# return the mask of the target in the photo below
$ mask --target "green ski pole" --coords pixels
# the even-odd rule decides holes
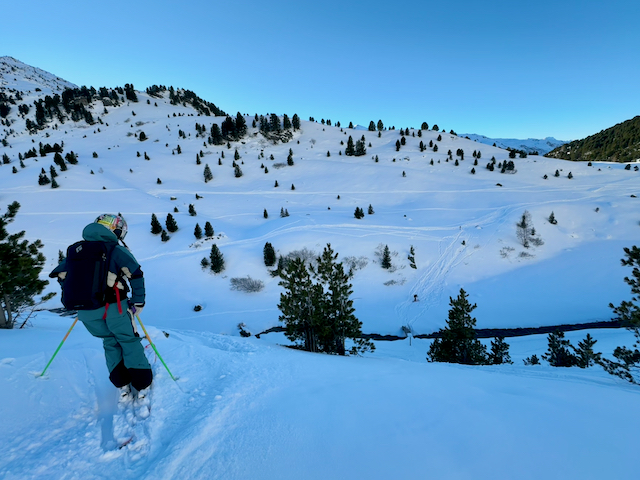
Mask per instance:
[[[40,373],[39,377],[42,377],[54,359],[69,335],[74,327],[78,320],[78,317],[76,317],[73,323],[61,342],[54,353],[52,357],[41,374]]]
[[[138,314],[136,314],[136,318],[137,318],[144,332],[146,337],[153,349],[156,354],[161,361],[164,366],[172,379],[172,380],[177,381],[177,380],[178,379],[173,376],[165,362],[159,353],[151,339],[147,331]]]

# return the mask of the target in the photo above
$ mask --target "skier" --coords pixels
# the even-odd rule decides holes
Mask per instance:
[[[108,259],[108,270],[105,292],[93,292],[104,296],[103,307],[85,310],[78,309],[78,317],[92,335],[102,339],[110,380],[119,391],[119,398],[121,402],[134,398],[132,387],[138,392],[137,400],[143,402],[147,396],[153,377],[150,365],[145,355],[134,321],[134,315],[139,315],[145,304],[145,291],[143,274],[139,264],[127,248],[118,244],[127,234],[127,225],[122,215],[103,214],[84,228],[82,235],[84,240],[90,242],[103,242],[111,253]],[[51,272],[50,277],[57,277],[63,288],[63,301],[66,290],[74,285],[65,285],[65,277],[73,278],[69,269],[77,268],[66,258]],[[126,297],[131,289],[131,299]],[[126,283],[125,279],[129,282],[130,290]],[[84,283],[92,284],[91,280]]]

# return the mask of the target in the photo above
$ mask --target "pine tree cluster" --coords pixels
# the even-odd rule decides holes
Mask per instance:
[[[368,351],[373,351],[375,347],[371,341],[361,337],[362,324],[354,315],[353,301],[350,297],[353,292],[350,280],[353,276],[353,271],[345,272],[342,263],[337,261],[338,254],[333,251],[328,243],[321,256],[316,259],[316,265],[308,265],[303,258],[293,259],[280,273],[281,280],[278,284],[286,290],[281,295],[278,307],[282,313],[279,318],[285,324],[287,337],[304,349],[311,352],[321,352],[342,355],[346,354],[345,339],[352,339],[353,345],[349,353],[356,354]]]

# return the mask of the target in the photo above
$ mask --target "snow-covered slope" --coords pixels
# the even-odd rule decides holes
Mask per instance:
[[[539,155],[543,155],[556,148],[568,142],[569,141],[558,140],[552,137],[547,137],[543,139],[518,139],[496,138],[490,138],[482,135],[474,134],[461,134],[460,136],[465,137],[483,144],[492,145],[505,149],[510,148],[529,153],[533,153],[537,152]]]
[[[7,90],[16,90],[24,93],[35,92],[37,88],[44,94],[61,94],[64,89],[69,88],[76,88],[76,85],[69,82],[41,69],[23,63],[9,56],[2,56],[0,59],[0,91]]]
[[[11,162],[0,166],[0,207],[17,200],[22,206],[10,231],[26,230],[28,238],[43,240],[47,271],[55,266],[59,251],[80,238],[82,228],[102,212],[122,212],[129,225],[127,243],[145,271],[147,298],[143,321],[178,381],[174,384],[151,352],[156,377],[150,420],[131,426],[138,439],[122,450],[111,449],[118,432],[114,390],[108,382],[99,341],[77,325],[44,378],[37,378],[73,320],[42,311],[22,330],[0,332],[1,444],[8,447],[0,462],[0,477],[9,479],[44,478],[426,478],[614,478],[635,475],[633,440],[640,425],[631,412],[639,392],[595,367],[586,370],[523,366],[523,358],[546,351],[545,337],[508,339],[515,364],[480,368],[425,363],[429,341],[377,342],[377,351],[361,359],[313,355],[280,347],[287,339],[275,333],[244,339],[237,334],[240,321],[254,334],[279,324],[277,304],[282,290],[263,263],[263,246],[270,241],[281,256],[305,248],[318,253],[329,242],[343,260],[358,267],[353,280],[354,305],[365,332],[400,335],[406,325],[416,334],[433,332],[446,323],[449,299],[463,288],[469,293],[479,328],[536,326],[610,319],[609,303],[629,298],[622,248],[637,243],[640,172],[617,164],[578,164],[535,156],[515,160],[516,173],[500,173],[499,165],[509,160],[507,151],[453,135],[431,131],[409,131],[399,151],[400,131],[367,132],[304,121],[290,142],[274,144],[260,135],[247,115],[248,133],[241,141],[215,147],[196,131],[196,125],[222,124],[223,118],[201,116],[188,104],[172,104],[167,91],[160,99],[137,91],[138,102],[127,101],[120,93],[116,107],[96,99],[86,105],[96,123],[54,119],[32,134],[24,126],[36,113],[21,114],[16,103],[0,127],[1,151]],[[54,154],[24,159],[23,155],[40,144],[64,144],[64,153],[76,152],[79,162],[58,175],[56,189],[37,184],[42,168],[49,174]],[[525,250],[517,241],[515,224],[527,209],[542,244]],[[591,331],[604,355],[632,340],[626,331]],[[163,222],[171,212],[180,228],[166,243],[149,232],[152,212]],[[227,270],[216,276],[199,266],[215,242],[224,255]],[[249,276],[265,283],[262,291],[250,294],[231,289],[231,279]],[[367,154],[358,158],[343,155],[349,136],[358,141],[364,134]],[[17,79],[32,103],[56,87],[28,85]],[[195,240],[194,227],[210,221],[215,230],[214,238]],[[383,270],[377,252],[386,244],[392,252],[393,269]],[[371,205],[374,213],[356,220],[354,210]],[[242,176],[236,178],[232,162],[237,149]],[[204,165],[211,167],[214,180],[204,183]],[[574,345],[586,332],[570,333]],[[414,246],[416,269],[407,257]],[[552,226],[547,219],[553,210],[558,223]],[[286,166],[290,149],[295,165]],[[46,307],[61,306],[55,297]],[[494,171],[485,167],[495,157]]]

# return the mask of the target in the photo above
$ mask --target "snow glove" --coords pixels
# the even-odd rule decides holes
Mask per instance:
[[[128,310],[130,311],[133,319],[136,315],[141,315],[143,309],[145,305],[145,303],[130,303]]]

